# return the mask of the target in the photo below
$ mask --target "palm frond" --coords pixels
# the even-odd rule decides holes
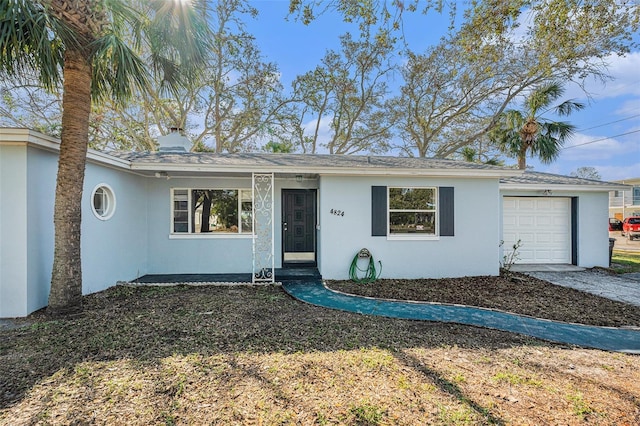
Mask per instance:
[[[476,159],[477,152],[475,148],[468,146],[466,146],[462,148],[461,152],[460,152],[464,161],[470,162],[474,162]]]
[[[144,91],[152,79],[159,80],[161,87],[174,92],[194,81],[210,52],[209,48],[211,39],[205,13],[188,2],[177,0],[140,0],[136,1],[106,0],[110,23],[107,32],[94,43],[93,50],[94,75],[97,80],[94,84],[94,96],[103,100],[106,95],[118,100],[125,100],[130,97],[136,87]]]
[[[513,130],[518,130],[525,124],[526,118],[521,111],[515,110],[508,110],[504,112],[502,121],[506,129]]]
[[[563,141],[547,133],[543,133],[538,136],[535,144],[532,145],[530,149],[531,154],[537,156],[543,164],[550,164],[558,158],[561,149],[563,145]]]
[[[581,110],[585,108],[585,104],[571,100],[568,100],[563,102],[554,109],[557,114],[561,116],[567,116],[576,111]]]
[[[52,89],[58,85],[62,78],[62,68],[64,53],[64,46],[57,34],[64,31],[59,24],[47,14],[43,7],[32,1],[16,0],[0,0],[0,69],[10,76],[17,76],[30,72],[35,72],[42,84],[48,89]]]
[[[528,111],[533,117],[537,116],[539,111],[549,106],[564,93],[564,89],[560,83],[552,81],[539,86],[529,95],[525,102]]]
[[[575,131],[575,126],[569,123],[563,122],[548,122],[543,124],[542,129],[542,133],[549,136],[560,140],[562,143],[573,135]]]
[[[173,91],[179,86],[183,86],[197,78],[203,66],[213,50],[212,42],[214,38],[211,34],[208,26],[205,2],[194,2],[190,5],[186,2],[175,0],[154,0],[146,2],[149,8],[147,12],[149,18],[139,28],[144,35],[149,47],[148,51],[152,52],[151,61],[153,71],[166,88]]]
[[[111,97],[117,102],[122,102],[130,99],[136,88],[144,91],[150,82],[150,75],[146,69],[146,65],[140,56],[127,45],[126,41],[115,34],[108,34],[94,42],[93,69],[93,79],[92,94],[95,100],[104,101],[107,97]]]

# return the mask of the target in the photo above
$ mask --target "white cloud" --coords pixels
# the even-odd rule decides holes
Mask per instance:
[[[590,78],[585,81],[585,91],[590,94],[594,100],[619,97],[631,95],[636,96],[640,96],[640,75],[637,70],[640,70],[640,52],[632,52],[626,56],[610,55],[603,60],[607,65],[605,72],[611,76],[611,79],[604,82],[598,79]],[[576,84],[572,84],[567,87],[566,98],[582,99],[586,98],[584,90]]]
[[[638,163],[622,166],[596,166],[596,168],[601,175],[603,180],[612,181],[622,180],[627,179],[636,178],[640,177],[640,162],[636,162]]]
[[[561,154],[563,158],[573,161],[599,161],[611,159],[624,150],[624,144],[619,140],[612,138],[606,138],[602,136],[588,135],[577,133],[571,139],[565,146]]]
[[[623,95],[635,95],[640,96],[640,75],[637,70],[640,70],[640,52],[633,52],[623,57],[613,56],[609,56],[606,60],[609,65],[609,72],[614,80],[606,85],[606,91],[603,92],[602,97],[615,97]]]
[[[331,117],[324,116],[320,119],[320,123],[318,127],[317,149],[315,150],[319,153],[325,153],[326,149],[320,147],[323,145],[326,145],[331,139],[332,135],[331,122]],[[303,125],[305,135],[311,137],[315,134],[318,123],[317,118],[314,118]]]
[[[625,179],[633,177],[640,177],[640,147],[635,134],[626,137],[610,138],[604,139],[604,136],[596,136],[580,134],[576,134],[561,152],[560,156],[557,161],[549,165],[542,164],[536,159],[531,159],[528,163],[538,171],[567,175],[581,167],[586,166],[594,167],[600,174],[603,180],[609,181]]]
[[[614,112],[616,114],[622,116],[628,117],[637,116],[640,111],[640,97],[623,102]],[[640,119],[636,118],[635,123],[639,123],[636,128],[640,128]]]

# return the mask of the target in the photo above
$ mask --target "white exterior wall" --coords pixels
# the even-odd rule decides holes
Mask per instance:
[[[87,162],[82,205],[82,247],[83,294],[88,294],[103,290],[112,286],[118,281],[128,281],[147,273],[147,256],[148,252],[147,239],[147,179],[127,172]],[[92,194],[95,187],[100,184],[106,184],[113,190],[116,202],[115,212],[111,218],[103,220],[97,218],[92,209]]]
[[[250,235],[189,235],[185,234],[171,235],[172,218],[171,213],[171,189],[199,189],[203,188],[220,189],[251,189],[251,179],[230,179],[148,178],[148,206],[149,218],[147,231],[149,252],[147,274],[214,273],[246,273],[252,270],[252,240]]]
[[[558,191],[554,190],[553,197],[561,197],[572,198],[577,197],[578,201],[577,208],[577,266],[588,268],[597,266],[608,267],[609,255],[608,246],[608,204],[609,196],[607,191],[596,192]],[[502,212],[503,196],[540,196],[540,191],[510,190],[501,190],[500,211]],[[500,238],[502,238],[502,220],[500,226]],[[501,248],[499,257],[502,258],[503,253]]]
[[[49,292],[53,254],[53,202],[55,194],[55,178],[57,167],[57,154],[21,145],[0,146],[0,318],[25,316],[34,311],[46,306]]]
[[[578,266],[589,268],[597,266],[604,267],[609,266],[608,215],[608,192],[602,192],[600,193],[584,193],[579,195],[578,204]]]
[[[50,286],[54,246],[54,231],[53,216],[58,157],[57,153],[21,144],[0,146],[0,318],[25,316],[47,305]],[[146,201],[145,180],[135,175],[94,164],[87,163],[82,208],[82,243],[83,293],[88,294],[111,287],[119,280],[130,280],[145,272],[147,255],[146,220]],[[106,183],[115,191],[117,203],[115,213],[111,219],[104,221],[97,219],[91,208],[92,189],[99,183]]]
[[[378,268],[378,261],[382,262],[381,278],[436,278],[487,275],[496,275],[500,272],[498,259],[500,227],[499,192],[498,179],[444,178],[344,177],[330,177],[324,176],[320,179],[319,201],[321,242],[319,261],[319,269],[324,279],[349,279],[349,266],[357,252],[362,248],[370,249]],[[371,236],[371,186],[424,187],[454,187],[455,236],[438,238],[431,240],[396,240],[383,236]],[[344,216],[330,215],[330,209],[344,210]]]
[[[11,317],[24,316],[28,314],[27,304],[28,300],[27,275],[27,217],[26,213],[27,205],[27,150],[25,146],[0,146],[0,317]]]
[[[47,305],[50,286],[54,246],[54,234],[53,217],[58,159],[57,153],[28,147],[27,201],[26,216],[28,221],[27,228],[27,311],[24,315],[39,309]]]
[[[253,265],[253,243],[251,235],[221,235],[211,234],[203,235],[171,234],[172,219],[171,214],[171,189],[201,189],[205,188],[216,189],[251,189],[252,180],[250,176],[239,178],[148,178],[148,241],[149,253],[147,274],[196,273],[204,274],[213,273],[251,273]],[[312,179],[297,183],[293,177],[288,179],[276,179],[274,189],[274,245],[275,267],[282,267],[282,236],[281,193],[282,189],[316,188],[318,182]]]

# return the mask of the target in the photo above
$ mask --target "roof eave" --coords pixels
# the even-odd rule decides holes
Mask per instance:
[[[174,163],[149,163],[132,161],[130,170],[142,172],[151,172],[160,171],[170,173],[272,173],[285,173],[294,174],[298,173],[313,174],[328,176],[435,176],[455,177],[466,176],[492,178],[500,178],[518,176],[522,172],[513,170],[442,168],[426,168],[422,169],[412,168],[401,168],[359,167],[355,168],[339,167],[321,167],[257,165],[248,166],[205,164],[197,164],[189,165]]]
[[[2,128],[0,135],[0,142],[4,145],[28,146],[46,150],[52,152],[60,152],[60,139],[25,128]],[[127,160],[112,156],[103,152],[89,148],[87,152],[87,160],[91,162],[109,165],[128,170],[131,170],[131,162]]]
[[[561,192],[561,191],[568,192],[597,192],[621,190],[628,189],[628,185],[618,185],[607,182],[602,184],[581,185],[573,184],[554,184],[534,183],[530,184],[522,183],[500,183],[500,190],[525,191],[545,191],[545,190]]]
[[[132,170],[131,165],[133,164],[128,160],[115,157],[97,150],[89,149],[87,153],[87,160],[96,163],[105,164],[111,166],[128,170]]]

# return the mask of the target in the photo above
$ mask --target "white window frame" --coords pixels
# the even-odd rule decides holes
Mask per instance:
[[[438,202],[439,198],[438,193],[438,187],[428,186],[387,186],[387,240],[439,240],[439,207]],[[404,212],[432,212],[434,215],[434,233],[418,233],[414,234],[404,233],[392,233],[390,221],[392,212]],[[410,210],[402,209],[391,209],[391,195],[390,193],[392,189],[426,189],[433,190],[434,200],[434,209],[429,209]]]
[[[243,199],[242,194],[244,192],[249,193],[253,206],[253,192],[251,188],[239,188],[235,187],[231,188],[207,187],[177,187],[171,188],[170,197],[170,218],[169,239],[202,239],[237,238],[254,238],[254,229],[250,232],[242,232],[242,203]],[[193,190],[203,190],[238,191],[238,233],[222,232],[216,232],[198,233],[190,232],[193,226],[192,197]],[[175,202],[175,191],[187,191],[187,232],[174,232]],[[255,227],[255,217],[254,222],[253,227]]]
[[[107,183],[100,183],[94,187],[91,193],[90,202],[91,210],[96,218],[102,221],[107,221],[113,216],[116,210],[116,198],[114,190]],[[102,204],[104,205],[102,212],[98,211],[95,204],[95,198],[98,191],[101,191]]]

